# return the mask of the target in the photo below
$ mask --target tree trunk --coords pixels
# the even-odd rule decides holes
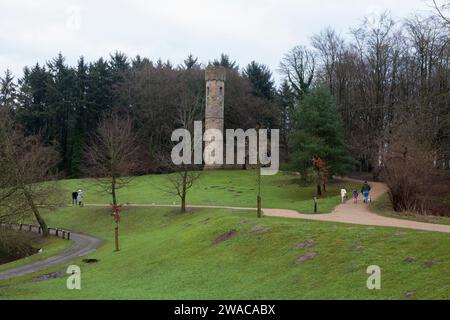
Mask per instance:
[[[181,202],[181,212],[185,213],[186,211],[186,202],[187,184],[187,177],[188,173],[189,172],[185,171],[183,173],[182,187]]]
[[[49,234],[49,232],[48,227],[45,221],[42,217],[30,194],[24,185],[23,187],[22,185],[22,191],[23,191],[28,204],[35,216],[35,217],[43,231],[43,234],[46,238]]]
[[[111,185],[111,190],[113,202],[114,207],[115,206],[117,205],[116,188],[116,179],[113,175]]]
[[[185,195],[181,197],[181,212],[185,213],[186,211],[186,197]]]
[[[317,184],[317,195],[320,196],[322,195],[322,190],[320,182]]]
[[[120,251],[119,242],[119,228],[117,223],[116,222],[115,233],[115,251]]]

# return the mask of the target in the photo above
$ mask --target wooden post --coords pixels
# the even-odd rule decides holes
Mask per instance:
[[[30,223],[29,228],[29,232],[33,231],[32,230],[32,225]]]
[[[66,239],[65,238],[66,231],[64,229],[62,232],[62,239]]]
[[[118,224],[116,224],[115,231],[115,251],[120,251],[119,244],[119,231]]]
[[[58,237],[59,232],[59,228],[58,230],[56,227],[55,232],[56,237]]]
[[[19,231],[22,231],[23,226],[22,222],[19,226]]]
[[[70,240],[70,232],[68,232],[67,235],[67,240]]]
[[[262,217],[261,202],[261,165],[259,157],[259,147],[260,149],[259,142],[259,133],[260,125],[258,124],[256,129],[257,133],[257,189],[258,187],[257,196],[257,217],[260,218]]]
[[[314,213],[317,213],[317,197],[314,197]]]

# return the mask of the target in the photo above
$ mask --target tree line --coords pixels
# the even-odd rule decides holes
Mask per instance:
[[[128,120],[132,127],[134,144],[139,148],[139,152],[133,152],[133,163],[137,163],[128,174],[135,174],[173,170],[166,160],[172,147],[170,137],[174,128],[189,127],[192,120],[203,120],[205,101],[204,70],[207,64],[222,65],[227,71],[225,94],[225,128],[253,128],[257,126],[281,129],[281,152],[283,161],[302,173],[302,177],[321,181],[326,176],[346,173],[356,168],[362,171],[372,172],[375,178],[399,172],[399,156],[404,160],[418,158],[415,153],[428,149],[433,168],[448,168],[450,159],[449,76],[450,50],[448,21],[442,18],[442,6],[438,14],[414,15],[407,19],[396,19],[386,13],[365,20],[344,38],[330,27],[313,36],[309,44],[294,47],[282,57],[278,70],[284,78],[277,87],[270,67],[254,61],[242,68],[226,54],[203,65],[191,54],[178,66],[160,59],[155,61],[139,56],[130,59],[121,51],[89,63],[81,56],[76,66],[68,66],[62,53],[45,64],[24,68],[23,76],[16,81],[10,71],[6,71],[0,82],[0,108],[8,111],[26,136],[39,137],[43,146],[52,146],[59,156],[56,168],[60,176],[77,177],[93,174],[86,159],[86,153],[101,130],[108,134],[101,121],[113,114]],[[404,183],[410,172],[403,179],[392,179]],[[413,170],[417,165],[407,166]]]

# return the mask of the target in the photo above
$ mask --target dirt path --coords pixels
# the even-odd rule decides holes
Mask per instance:
[[[353,204],[353,199],[350,199],[344,203],[337,206],[332,213],[326,214],[301,214],[295,210],[287,209],[274,209],[264,208],[263,211],[265,216],[279,217],[301,219],[345,223],[362,225],[379,226],[403,228],[428,231],[450,233],[450,225],[434,224],[386,217],[369,212],[367,205],[363,203],[360,196],[357,204]],[[370,182],[371,188],[370,194],[373,201],[387,191],[387,187],[382,183]],[[255,208],[243,207],[190,205],[191,208],[217,208],[241,210],[255,210]],[[153,207],[178,207],[178,205],[166,205],[132,204],[130,206]],[[360,182],[362,185],[362,181],[351,179],[344,179],[348,181]],[[103,205],[91,205],[92,206],[105,206]]]
[[[66,250],[56,255],[43,260],[19,267],[0,272],[0,280],[8,279],[38,272],[56,266],[65,262],[71,260],[90,254],[94,251],[101,245],[102,241],[94,237],[82,234],[71,232],[71,240],[74,242],[72,246]]]

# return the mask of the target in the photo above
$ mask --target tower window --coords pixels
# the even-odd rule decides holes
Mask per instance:
[[[219,94],[222,95],[223,95],[223,89],[221,86],[219,89]]]

